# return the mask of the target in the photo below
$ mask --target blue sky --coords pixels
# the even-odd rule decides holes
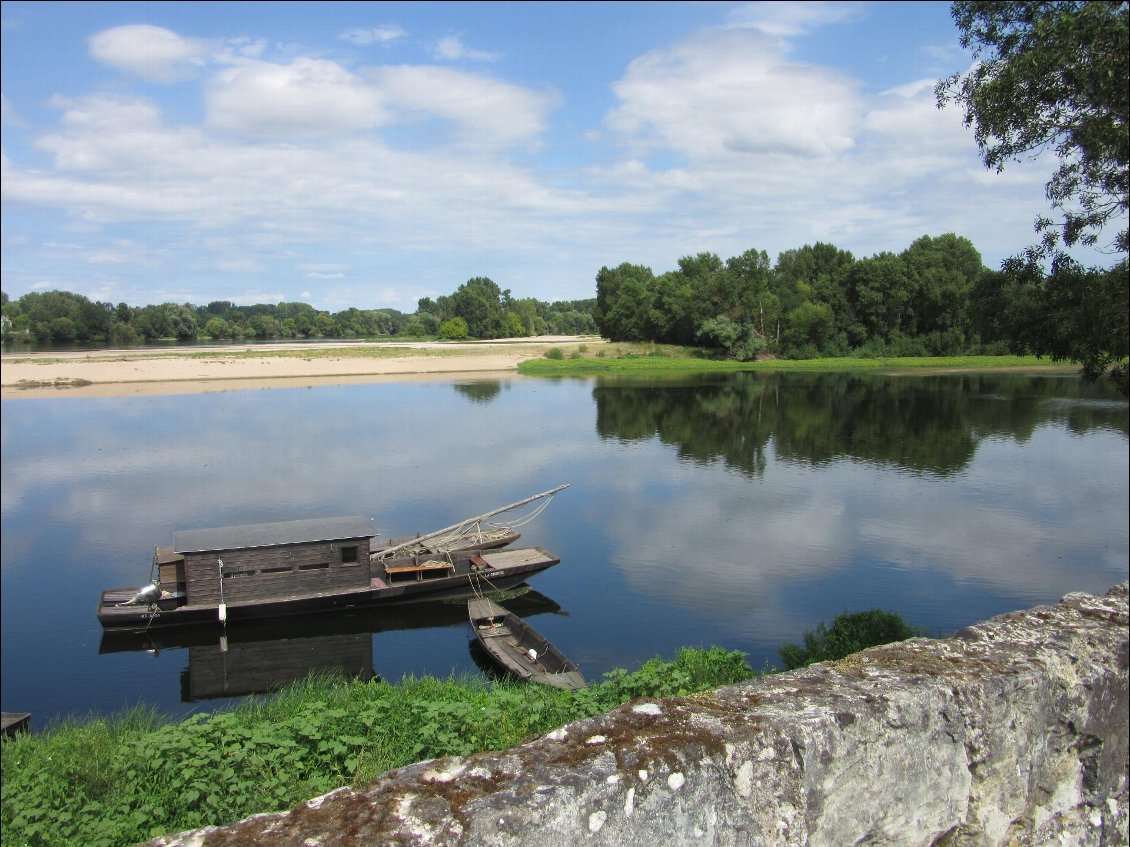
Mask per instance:
[[[323,310],[390,307],[411,313],[420,297],[450,293],[471,277],[487,276],[517,297],[564,300],[593,297],[598,269],[630,262],[670,271],[682,256],[711,251],[724,259],[754,248],[770,255],[824,240],[862,257],[905,249],[916,237],[954,232],[970,238],[990,267],[1034,242],[1033,219],[1047,210],[1043,186],[1055,164],[1049,158],[1015,165],[999,175],[985,170],[958,109],[937,110],[932,87],[939,78],[970,67],[946,3],[427,3],[103,3],[4,2],[2,6],[2,285],[12,299],[34,290],[64,289],[113,304],[306,301]]]

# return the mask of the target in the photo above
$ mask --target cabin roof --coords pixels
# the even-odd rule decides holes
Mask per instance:
[[[339,517],[301,520],[182,531],[173,534],[173,549],[178,553],[217,551],[366,538],[376,535],[372,519],[358,516]]]

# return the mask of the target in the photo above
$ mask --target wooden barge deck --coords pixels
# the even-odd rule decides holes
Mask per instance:
[[[239,620],[255,620],[301,614],[380,607],[385,605],[467,597],[481,593],[516,587],[534,575],[559,563],[561,559],[540,548],[520,548],[516,550],[453,554],[443,557],[423,558],[419,561],[392,560],[385,568],[373,563],[374,575],[366,578],[364,583],[313,590],[278,591],[267,594],[220,600],[218,595],[209,595],[204,602],[192,603],[179,596],[164,597],[148,604],[126,605],[137,593],[133,588],[110,589],[102,593],[97,614],[104,628],[137,631],[156,627],[218,624]]]

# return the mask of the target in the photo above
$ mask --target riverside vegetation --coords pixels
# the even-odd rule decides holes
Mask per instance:
[[[286,809],[343,785],[365,785],[391,769],[427,759],[506,749],[572,721],[602,713],[635,698],[684,696],[753,678],[756,674],[739,651],[684,648],[673,660],[651,659],[634,672],[617,669],[586,689],[570,691],[474,677],[446,679],[406,677],[397,685],[375,680],[366,682],[316,675],[268,697],[252,698],[230,710],[169,722],[152,709],[140,706],[115,716],[67,720],[42,732],[2,740],[2,844],[6,847],[118,847],[177,831],[226,823],[252,814]],[[838,658],[865,647],[914,634],[894,613],[874,611],[836,617],[831,628],[804,634],[807,649],[783,644],[780,654],[790,668],[821,660]]]
[[[1073,371],[1075,367],[1065,364],[1054,364],[1037,356],[1025,355],[908,356],[829,357],[806,359],[766,359],[755,361],[739,361],[710,354],[698,348],[664,344],[622,343],[590,346],[583,343],[571,348],[568,353],[562,346],[549,347],[541,359],[526,360],[518,366],[519,373],[531,376],[579,376],[604,373],[653,375],[668,372],[711,372],[784,371],[798,372],[863,371],[983,371],[1003,369]]]

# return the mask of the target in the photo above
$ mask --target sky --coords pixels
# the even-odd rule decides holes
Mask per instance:
[[[488,277],[515,296],[552,301],[595,297],[598,270],[630,261],[663,274],[683,257],[710,251],[724,260],[754,248],[770,255],[824,241],[863,257],[905,250],[918,236],[954,233],[969,238],[990,268],[1036,241],[1032,222],[1049,211],[1043,188],[1056,163],[1048,157],[987,171],[959,107],[936,108],[934,84],[971,66],[945,2],[676,3],[194,2],[6,2],[2,3],[2,167],[0,178],[3,291],[15,299],[30,291],[65,290],[116,305],[307,302],[323,310],[392,308],[413,313],[420,298],[449,294],[472,277]]]

